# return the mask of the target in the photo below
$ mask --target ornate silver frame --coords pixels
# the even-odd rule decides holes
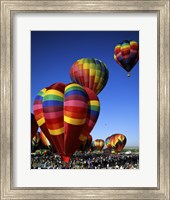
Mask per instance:
[[[104,1],[100,0],[89,1],[73,0],[40,1],[28,0],[24,1],[20,0],[12,1],[0,0],[1,4],[1,54],[0,63],[1,61],[1,93],[0,101],[1,131],[1,135],[0,139],[1,151],[0,161],[1,165],[1,199],[82,199],[151,199],[170,200],[170,118],[170,86],[170,44],[169,40],[170,14],[170,0],[131,0],[127,1],[109,0]],[[152,12],[156,13],[158,18],[158,65],[159,67],[158,72],[158,128],[159,132],[158,137],[158,187],[154,188],[81,188],[30,188],[14,188],[12,184],[12,143],[13,139],[12,132],[13,111],[12,104],[14,94],[12,88],[13,88],[12,81],[13,70],[12,27],[12,21],[14,14],[19,12],[21,13],[30,12],[96,12],[121,12],[133,12],[137,13]]]

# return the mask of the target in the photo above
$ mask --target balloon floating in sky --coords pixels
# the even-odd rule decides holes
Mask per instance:
[[[79,149],[81,143],[86,140],[94,126],[98,118],[99,113],[100,109],[100,105],[99,100],[96,94],[91,90],[76,83],[73,83],[66,85],[63,83],[56,83],[46,88],[45,88],[39,92],[35,99],[33,108],[36,121],[39,126],[54,148],[62,158],[64,162],[69,162],[71,156],[75,151]]]
[[[101,92],[101,91],[105,86],[108,80],[109,74],[109,72],[105,64],[100,60],[93,58],[83,58],[78,60],[72,65],[72,66],[70,70],[70,76],[72,81],[86,87],[91,89],[92,90],[97,94]]]
[[[105,145],[106,143],[107,148],[113,149],[115,153],[122,151],[122,150],[126,144],[127,139],[126,139],[125,135],[121,134],[114,134],[112,135],[105,140]]]
[[[114,58],[118,64],[128,72],[128,77],[130,76],[130,72],[137,62],[138,62],[139,58],[139,46],[137,42],[132,40],[133,41],[131,41],[126,40],[121,43],[116,45],[114,51]]]

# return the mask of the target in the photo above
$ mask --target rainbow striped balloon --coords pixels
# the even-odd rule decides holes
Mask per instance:
[[[63,112],[63,104],[64,90],[66,85],[62,83],[57,83],[41,90],[38,94],[35,99],[33,108],[34,112],[34,115],[38,125],[41,129],[52,145],[55,150],[60,154],[62,154],[64,150],[64,140],[63,142],[64,137],[64,133]]]
[[[105,86],[108,80],[109,74],[109,72],[105,64],[100,60],[93,58],[83,58],[78,60],[72,65],[72,66],[70,70],[70,76],[72,81],[81,85],[89,88],[95,92],[97,94],[101,92],[101,91]]]
[[[86,119],[86,126],[84,126],[84,127],[81,134],[79,138],[80,140],[80,141],[84,142],[87,138],[95,125],[96,122],[98,118],[100,110],[100,102],[96,94],[90,89],[86,87],[83,87],[83,88],[86,92],[88,96],[88,111]]]
[[[79,148],[81,143],[87,138],[95,124],[97,120],[99,113],[100,108],[100,104],[96,94],[88,88],[83,87],[77,83],[73,83],[66,85],[62,83],[56,83],[40,91],[36,97],[33,106],[35,118],[38,124],[45,135],[49,140],[52,145],[65,162],[68,162],[71,155]]]
[[[115,46],[114,53],[114,58],[117,63],[129,73],[138,61],[139,59],[139,46],[137,42],[132,40],[133,41],[131,41],[126,40],[121,43]],[[130,77],[130,74],[129,75]]]

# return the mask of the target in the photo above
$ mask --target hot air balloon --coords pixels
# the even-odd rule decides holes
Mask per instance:
[[[96,139],[93,144],[93,149],[96,150],[101,151],[103,149],[104,145],[104,140],[100,139]]]
[[[112,134],[114,135],[110,136],[110,143],[111,147],[116,153],[122,151],[122,150],[126,144],[127,139],[126,139],[125,135],[121,134]]]
[[[110,149],[111,148],[110,137],[110,136],[106,138],[105,142],[105,146]]]
[[[38,131],[33,138],[32,140],[32,144],[35,148],[36,147],[39,145],[40,141],[40,133]]]
[[[80,149],[82,152],[87,151],[90,149],[92,140],[92,136],[90,135],[88,135],[85,141],[84,140],[80,146]]]
[[[128,72],[128,76],[130,76],[130,72],[137,62],[138,62],[139,58],[139,46],[137,42],[133,40],[131,41],[126,40],[121,43],[115,46],[114,53],[114,58],[118,64]]]
[[[72,81],[86,87],[91,89],[92,90],[97,94],[101,92],[101,91],[105,86],[108,80],[109,74],[109,72],[105,64],[100,60],[93,58],[83,58],[78,60],[72,65],[72,66],[70,70],[70,76]]]
[[[40,148],[41,144],[40,134],[41,133],[37,132],[36,133],[31,141],[31,152],[34,152],[35,150]]]
[[[31,141],[36,134],[38,129],[38,125],[33,114],[31,112]]]
[[[36,97],[33,106],[35,118],[38,124],[43,132],[49,140],[52,145],[57,152],[62,158],[65,162],[69,162],[70,157],[79,147],[81,143],[87,138],[90,133],[89,130],[91,131],[94,126],[99,114],[100,107],[98,98],[96,94],[88,88],[80,86],[79,84],[73,83],[66,85],[62,83],[56,83],[40,91]]]
[[[49,141],[45,135],[41,130],[39,136],[44,146],[49,147],[47,148],[52,148],[50,147],[51,145]]]

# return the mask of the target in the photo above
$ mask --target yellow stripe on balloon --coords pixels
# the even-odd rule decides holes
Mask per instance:
[[[62,92],[52,89],[48,90],[45,94],[45,96],[50,95],[50,94],[62,97],[64,97],[64,94]]]
[[[52,130],[48,129],[50,134],[53,135],[60,135],[64,133],[64,127],[62,127],[62,128],[54,130]]]
[[[79,64],[83,64],[84,60],[83,62],[83,59],[79,59],[81,60],[77,60],[78,65]]]
[[[99,101],[95,100],[92,100],[88,102],[89,105],[94,106],[100,106],[100,105]]]
[[[85,141],[87,138],[87,136],[84,136],[82,133],[79,137],[80,142],[81,141]]]
[[[68,124],[77,125],[81,125],[85,123],[86,119],[87,118],[82,119],[78,119],[72,118],[65,116],[64,117],[64,122],[67,122]]]
[[[89,69],[89,63],[84,63],[83,65],[83,69]]]
[[[44,93],[45,93],[47,89],[45,88],[44,88],[40,91]]]
[[[96,72],[96,70],[94,69],[90,69],[90,76],[94,76]]]
[[[78,87],[82,89],[82,86],[78,85],[80,84],[73,83],[65,87],[65,91],[70,88],[74,87],[74,86]]]
[[[95,76],[95,78],[94,83],[98,83],[100,78],[100,76]]]
[[[43,116],[42,118],[37,121],[38,126],[40,126],[45,123],[45,120]]]

